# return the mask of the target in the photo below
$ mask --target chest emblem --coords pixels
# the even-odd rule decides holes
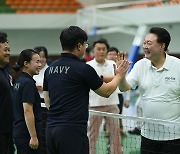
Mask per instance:
[[[165,83],[169,84],[170,83],[175,82],[175,77],[165,77]]]

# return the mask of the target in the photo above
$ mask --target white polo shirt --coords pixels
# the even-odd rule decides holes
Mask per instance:
[[[118,87],[111,95],[109,98],[105,98],[98,95],[93,91],[91,90],[90,89],[89,98],[90,107],[102,106],[113,105],[119,104],[118,93]],[[94,68],[99,76],[104,75],[104,76],[107,75],[114,75],[114,69],[113,64],[115,64],[115,62],[111,60],[105,60],[105,63],[103,64],[99,64],[95,59],[94,57],[94,59],[86,63],[88,64]]]
[[[145,58],[137,62],[134,67],[128,75],[127,78],[127,82],[134,88],[139,85],[139,88],[141,97],[143,113],[143,116],[147,118],[159,119],[171,121],[180,122],[180,59],[172,56],[166,55],[166,59],[164,65],[158,69],[151,65],[151,61]],[[144,137],[155,140],[171,140],[180,138],[180,127],[176,126],[147,124],[148,123],[144,123],[141,132]]]
[[[41,86],[43,87],[44,73],[47,68],[48,68],[48,66],[46,63],[45,65],[40,71],[38,75],[34,75],[33,78],[36,82],[36,85]],[[43,98],[44,98],[43,94],[44,93],[39,91],[40,97]]]

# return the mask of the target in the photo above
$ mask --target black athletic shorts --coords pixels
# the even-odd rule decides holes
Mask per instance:
[[[48,154],[89,154],[89,143],[87,135],[87,129],[82,127],[72,126],[60,126],[56,127],[46,127],[46,143]]]
[[[161,141],[151,140],[146,138],[142,136],[141,137],[141,154],[180,154],[180,139],[172,140],[165,141]]]

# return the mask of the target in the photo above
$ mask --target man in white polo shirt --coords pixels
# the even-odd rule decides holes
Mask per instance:
[[[110,79],[111,81],[114,75],[114,69],[113,65],[117,65],[114,61],[106,59],[107,51],[109,47],[109,46],[106,40],[102,39],[95,41],[93,44],[94,59],[86,63],[88,64],[94,68],[99,76],[101,76],[104,82],[109,82]],[[119,113],[119,110],[117,104],[119,104],[118,95],[118,89],[116,89],[109,98],[104,98],[100,96],[98,96],[95,92],[91,90],[89,96],[90,109],[98,111],[114,113]],[[106,117],[106,123],[109,127],[110,143],[110,148],[111,154],[122,154],[120,138],[119,123],[118,119],[117,119]],[[103,118],[102,116],[92,115],[94,116],[90,116],[89,138],[90,146],[90,154],[95,154],[96,141],[97,141],[99,131]]]
[[[171,38],[169,33],[166,29],[157,27],[150,28],[149,34],[145,38],[143,46],[143,49],[145,53],[145,57],[137,62],[127,77],[122,80],[119,86],[121,91],[126,91],[137,86],[139,87],[142,102],[143,116],[147,118],[159,119],[177,122],[180,122],[180,59],[166,54]],[[180,128],[178,125],[164,124],[153,124],[145,122],[142,127],[141,134],[142,135],[141,142],[141,154],[163,153],[180,154]],[[123,59],[121,56],[121,60]]]

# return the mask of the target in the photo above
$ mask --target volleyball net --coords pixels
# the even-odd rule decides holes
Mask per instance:
[[[90,109],[90,114],[88,124],[88,134],[90,141],[90,149],[91,153],[102,154],[121,153],[119,152],[120,150],[124,154],[140,154],[141,142],[141,135],[133,135],[129,133],[128,132],[128,131],[133,129],[136,125],[136,123],[141,123],[141,133],[143,136],[152,140],[166,140],[166,141],[174,139],[180,139],[180,122],[176,122],[156,119],[147,118],[131,116],[110,113],[91,110]],[[92,140],[93,137],[89,137],[91,126],[92,124],[94,124],[93,131],[91,134],[98,134],[97,141],[95,136],[93,142]],[[92,123],[90,120],[94,117],[96,117],[96,122]],[[119,141],[116,139],[112,139],[116,136],[114,135],[118,135]],[[121,149],[113,149],[114,148],[118,148],[118,145],[121,145]],[[111,122],[109,123],[107,119],[111,117]],[[123,135],[120,129],[121,128],[122,130],[122,126],[123,124]],[[116,132],[116,128],[118,128],[119,132],[119,133]],[[98,123],[102,123],[100,127]],[[121,143],[117,143],[117,141],[119,142]],[[100,120],[99,122],[97,121]]]

